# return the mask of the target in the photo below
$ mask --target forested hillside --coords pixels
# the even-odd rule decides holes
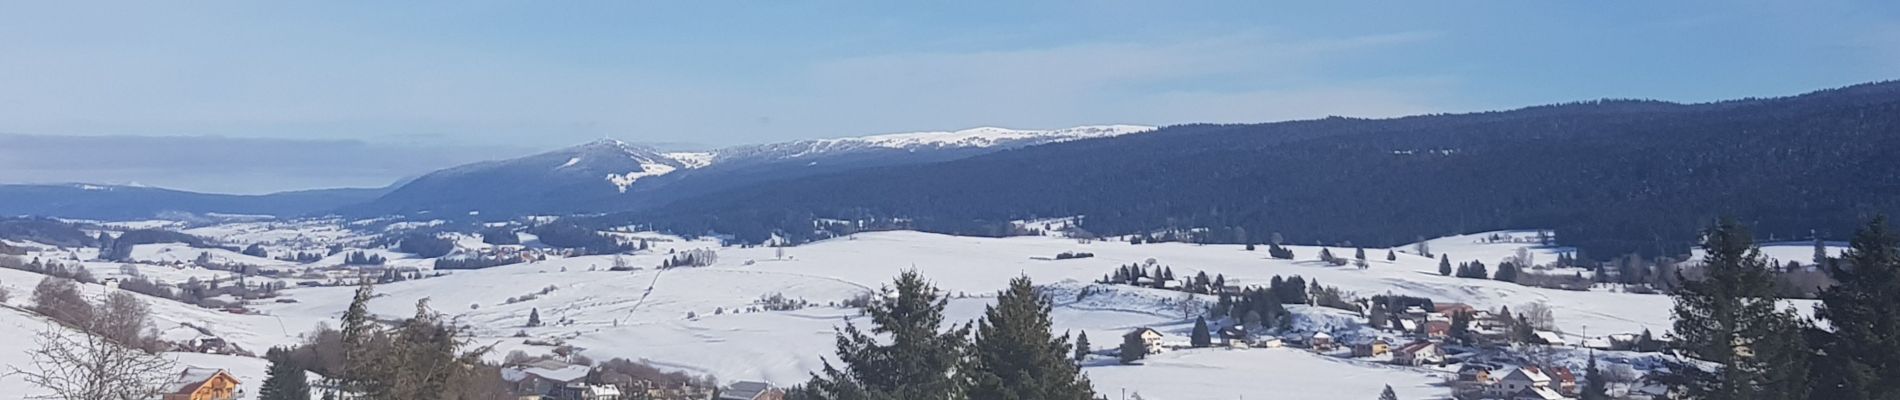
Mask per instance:
[[[1762,237],[1807,237],[1811,229],[1828,238],[1845,237],[1866,214],[1900,212],[1900,115],[1900,83],[1881,82],[1786,97],[1688,105],[1644,100],[1609,100],[1534,107],[1508,111],[1371,120],[1342,118],[1260,124],[1175,126],[1144,134],[1045,145],[938,163],[856,171],[758,185],[680,201],[654,211],[610,217],[682,232],[720,232],[759,242],[775,232],[800,241],[824,236],[809,229],[817,219],[840,218],[960,234],[1001,235],[1013,219],[1083,215],[1082,228],[1100,235],[1211,227],[1193,238],[1212,242],[1263,241],[1273,232],[1283,232],[1289,241],[1391,245],[1444,234],[1521,227],[1555,227],[1560,243],[1578,246],[1595,259],[1630,253],[1679,253],[1695,242],[1695,230],[1720,215],[1732,215],[1754,226]]]

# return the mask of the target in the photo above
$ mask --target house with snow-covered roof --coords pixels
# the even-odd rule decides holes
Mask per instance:
[[[1390,352],[1391,348],[1390,343],[1384,339],[1375,339],[1368,341],[1364,341],[1351,345],[1353,357],[1374,357],[1384,355]]]
[[[769,383],[752,381],[741,381],[731,384],[720,392],[716,400],[782,400],[784,396],[783,392],[773,387]]]
[[[1550,388],[1526,388],[1506,397],[1511,400],[1563,400],[1568,398]]]
[[[546,399],[581,400],[588,388],[584,378],[591,372],[590,366],[572,365],[552,360],[542,360],[530,364],[503,368],[501,374],[504,381],[508,382],[512,393],[521,396],[538,396]]]
[[[1514,398],[1526,390],[1535,389],[1549,390],[1551,379],[1536,367],[1521,367],[1497,371],[1491,375],[1496,378],[1496,383],[1489,392],[1494,396],[1501,397]]]
[[[582,400],[622,400],[625,398],[623,393],[618,387],[611,385],[589,385],[582,393]]]
[[[1222,328],[1218,332],[1225,346],[1232,348],[1247,348],[1252,346],[1253,336],[1248,332],[1242,326],[1230,326]]]
[[[1165,335],[1154,329],[1145,327],[1135,329],[1124,335],[1124,339],[1132,338],[1136,338],[1143,343],[1149,354],[1156,354],[1163,350],[1162,340]]]
[[[1557,346],[1567,345],[1570,343],[1558,333],[1547,331],[1535,331],[1533,334],[1532,343]]]
[[[1308,338],[1308,346],[1315,351],[1327,351],[1333,349],[1335,346],[1332,335],[1326,332],[1323,331],[1315,333]]]
[[[1426,341],[1418,341],[1403,346],[1392,351],[1394,364],[1415,366],[1440,363],[1444,362],[1445,353],[1437,343]]]

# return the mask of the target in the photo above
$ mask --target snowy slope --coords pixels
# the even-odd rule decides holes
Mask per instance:
[[[1549,302],[1561,330],[1574,335],[1587,329],[1593,336],[1650,329],[1661,335],[1669,327],[1669,297],[1600,291],[1580,292],[1533,288],[1503,282],[1438,276],[1436,259],[1401,253],[1396,261],[1384,261],[1384,249],[1367,249],[1371,268],[1334,267],[1316,260],[1320,247],[1290,246],[1297,258],[1279,261],[1235,245],[1143,244],[1048,237],[978,238],[900,231],[867,233],[783,249],[722,247],[710,240],[685,240],[652,233],[615,233],[652,239],[653,249],[618,257],[637,271],[607,271],[615,256],[559,258],[381,285],[370,311],[386,318],[408,317],[420,300],[470,330],[474,344],[496,346],[489,358],[497,361],[511,349],[545,354],[551,347],[527,344],[528,339],[569,343],[589,357],[643,359],[666,368],[713,375],[725,381],[753,379],[789,384],[802,382],[832,354],[834,328],[848,321],[864,322],[855,310],[829,305],[877,290],[902,271],[916,269],[953,297],[945,313],[950,324],[974,321],[1013,276],[1028,275],[1056,301],[1052,316],[1056,332],[1087,332],[1097,351],[1112,349],[1120,334],[1137,327],[1153,327],[1170,336],[1166,341],[1184,341],[1192,321],[1186,312],[1203,306],[1213,298],[1152,289],[1090,284],[1118,266],[1154,260],[1184,277],[1200,272],[1224,275],[1231,285],[1264,285],[1274,276],[1298,275],[1363,296],[1385,293],[1413,295],[1489,308]],[[1114,397],[1123,387],[1155,399],[1221,398],[1307,383],[1313,391],[1287,395],[1297,398],[1368,398],[1389,383],[1406,399],[1443,396],[1434,372],[1318,357],[1294,350],[1253,351],[1193,350],[1163,353],[1134,368],[1093,361],[1087,369],[1099,390]],[[336,325],[352,294],[350,286],[283,290],[296,303],[251,303],[260,314],[239,315],[150,298],[158,326],[170,338],[188,323],[252,351],[290,343],[320,324]],[[1346,338],[1373,334],[1353,312],[1292,305],[1298,332],[1327,331]],[[1497,261],[1524,245],[1476,242],[1485,233],[1433,240],[1433,250],[1459,260]],[[655,270],[671,251],[714,249],[719,260],[710,267]],[[0,286],[12,290],[17,305],[40,276],[20,271],[0,270]],[[752,311],[762,296],[775,293],[815,304],[793,311]],[[141,272],[168,280],[193,276],[202,269],[140,265]],[[1095,257],[1056,261],[1049,257],[1068,250],[1094,253]],[[224,228],[231,236],[285,237],[250,229]],[[529,313],[539,312],[546,326],[525,327]],[[1557,249],[1539,249],[1538,259],[1553,259]],[[1352,248],[1329,248],[1335,255],[1350,256]],[[87,284],[86,291],[95,295],[107,289]],[[100,263],[94,271],[116,269],[116,264]],[[0,361],[19,362],[0,353]]]
[[[1487,280],[1460,279],[1436,275],[1436,260],[1407,255],[1392,263],[1376,256],[1368,270],[1327,266],[1315,259],[1318,247],[1292,246],[1296,260],[1269,260],[1263,252],[1246,252],[1238,246],[1175,244],[1086,243],[1051,237],[971,238],[912,232],[880,232],[787,248],[784,260],[771,248],[721,248],[719,263],[709,268],[607,272],[612,259],[600,256],[550,260],[380,286],[371,311],[390,317],[407,316],[421,298],[474,329],[480,343],[496,343],[500,349],[548,350],[524,345],[515,333],[566,340],[593,358],[626,357],[731,379],[764,379],[786,384],[799,382],[831,352],[832,327],[856,315],[854,311],[822,306],[880,287],[902,270],[917,269],[955,297],[947,312],[954,323],[978,318],[991,296],[1016,274],[1028,275],[1059,293],[1069,293],[1121,265],[1153,258],[1183,276],[1203,271],[1225,275],[1232,284],[1263,285],[1274,275],[1300,275],[1362,295],[1400,293],[1491,308],[1547,301],[1555,308],[1558,325],[1567,332],[1580,332],[1586,324],[1592,334],[1667,330],[1670,301],[1666,296],[1540,289]],[[1173,303],[1180,294],[1127,287],[1127,293],[1078,301],[1059,295],[1054,317],[1057,331],[1086,331],[1103,350],[1122,332],[1137,326],[1154,326],[1178,336],[1189,327]],[[310,288],[285,291],[298,304],[264,304],[257,307],[282,320],[287,332],[300,332],[335,318],[347,304],[350,288]],[[1304,327],[1346,333],[1361,329],[1354,316],[1316,308],[1302,313]],[[772,292],[822,305],[788,312],[714,313],[750,307],[759,296]],[[624,257],[633,266],[654,266],[664,257],[664,250]],[[1094,253],[1094,258],[1058,261],[1032,259],[1074,249]],[[528,312],[537,309],[551,326],[524,328]],[[505,305],[506,298],[536,293],[550,286],[556,289],[536,299]],[[662,243],[689,249],[700,243]],[[1350,249],[1334,248],[1337,254],[1350,254]]]
[[[1130,396],[1139,393],[1144,399],[1167,400],[1259,398],[1264,399],[1376,399],[1385,385],[1390,385],[1401,399],[1428,399],[1449,397],[1449,388],[1441,386],[1447,375],[1419,369],[1333,358],[1297,349],[1281,348],[1238,351],[1222,349],[1199,349],[1170,352],[1151,356],[1137,366],[1101,365],[1085,369],[1099,394],[1118,399],[1124,390]]]

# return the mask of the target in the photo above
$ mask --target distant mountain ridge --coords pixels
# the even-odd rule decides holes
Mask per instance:
[[[585,213],[629,210],[657,205],[683,197],[757,183],[861,168],[940,161],[1024,146],[1144,132],[1153,127],[1126,125],[1106,125],[1047,130],[1018,130],[988,127],[949,132],[921,132],[733,146],[704,152],[664,152],[648,147],[607,139],[520,158],[463,165],[424,175],[368,203],[342,208],[343,213],[355,215],[426,214],[440,216],[485,215],[501,217],[540,213]]]
[[[1080,216],[1083,230],[1106,235],[1175,231],[1177,235],[1210,242],[1256,241],[1276,231],[1295,241],[1385,246],[1451,234],[1510,228],[1555,228],[1560,241],[1604,258],[1623,254],[1676,255],[1694,242],[1696,230],[1720,215],[1742,218],[1765,236],[1803,237],[1812,229],[1837,240],[1872,213],[1900,214],[1900,156],[1900,82],[1888,81],[1818,91],[1794,96],[1686,104],[1647,100],[1600,100],[1464,114],[1439,114],[1382,119],[1332,118],[1255,124],[1192,124],[1166,127],[1150,133],[1049,144],[934,163],[857,170],[763,184],[675,201],[664,207],[611,217],[607,223],[638,221],[676,232],[721,232],[751,243],[777,237],[804,240],[826,237],[820,221],[839,219],[957,234],[998,235],[1010,233],[1010,220]]]
[[[1155,128],[1131,125],[1101,125],[1048,130],[1022,130],[988,127],[948,132],[918,132],[733,146],[707,151],[663,151],[610,138],[513,159],[480,162],[443,169],[378,189],[327,189],[259,195],[214,194],[135,186],[80,184],[56,185],[0,185],[0,215],[35,215],[96,219],[127,219],[151,217],[162,212],[261,214],[286,217],[336,212],[356,216],[401,215],[451,217],[486,214],[499,217],[536,213],[586,213],[638,209],[694,195],[768,181],[870,167],[942,161],[1024,146],[1144,132]]]

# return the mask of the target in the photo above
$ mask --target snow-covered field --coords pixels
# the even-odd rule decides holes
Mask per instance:
[[[1401,399],[1422,399],[1447,398],[1450,390],[1445,384],[1446,375],[1421,369],[1380,364],[1323,356],[1299,349],[1279,348],[1246,350],[1198,349],[1171,352],[1151,356],[1138,365],[1105,365],[1086,368],[1098,393],[1117,400],[1124,391],[1131,397],[1137,393],[1146,399],[1168,400],[1187,399],[1309,399],[1320,400],[1343,399],[1377,399],[1385,385],[1390,385]]]
[[[1409,254],[1413,246],[1399,247],[1396,261],[1385,261],[1386,249],[1367,249],[1369,269],[1333,266],[1318,260],[1319,246],[1290,246],[1294,260],[1276,260],[1237,245],[1133,244],[1117,241],[1082,241],[1051,236],[979,238],[899,231],[861,234],[788,248],[738,248],[647,233],[619,235],[652,239],[652,249],[618,257],[639,271],[608,271],[616,256],[558,258],[381,285],[370,311],[387,318],[409,317],[420,300],[469,329],[476,344],[497,346],[488,358],[498,361],[510,350],[546,353],[552,348],[525,344],[525,338],[566,342],[593,359],[628,358],[727,380],[763,380],[786,385],[803,382],[833,351],[833,328],[858,317],[856,310],[831,305],[877,290],[902,271],[916,269],[952,296],[947,322],[962,323],[978,318],[997,290],[1019,274],[1045,286],[1057,305],[1052,314],[1056,332],[1087,332],[1097,351],[1114,348],[1125,331],[1151,326],[1182,342],[1193,321],[1179,304],[1195,298],[1170,291],[1090,284],[1122,265],[1154,261],[1183,278],[1201,272],[1223,275],[1230,285],[1265,285],[1275,276],[1299,276],[1360,295],[1405,294],[1487,308],[1545,302],[1554,308],[1557,326],[1567,334],[1667,331],[1671,301],[1667,296],[1532,288],[1503,282],[1439,276],[1438,259]],[[1262,398],[1374,398],[1387,383],[1407,399],[1444,397],[1443,373],[1325,357],[1294,349],[1202,350],[1163,352],[1134,367],[1094,361],[1086,370],[1099,390],[1114,399],[1124,388],[1152,399],[1223,399],[1256,392]],[[150,298],[162,333],[187,323],[253,351],[294,343],[321,323],[334,326],[353,295],[350,286],[285,289],[281,294],[295,303],[259,302],[250,305],[257,314],[235,314]],[[339,242],[351,237],[333,224],[241,223],[193,228],[194,232],[231,243]],[[1520,241],[1489,242],[1485,233],[1432,239],[1429,248],[1458,262],[1475,260],[1493,264],[1525,247],[1541,263],[1569,250]],[[141,245],[134,250],[135,260],[188,263],[202,251],[233,261],[283,267],[294,263],[176,245]],[[1343,311],[1296,305],[1301,330],[1363,331],[1362,318]],[[716,248],[719,261],[708,267],[655,270],[671,251]],[[261,360],[184,354],[182,362],[234,369],[250,383],[262,371]],[[45,324],[29,314],[0,309],[0,335],[25,338]],[[141,273],[168,281],[229,274],[190,267],[139,265]],[[21,305],[40,275],[0,269],[0,285],[15,293],[11,305]],[[761,297],[772,294],[809,301],[815,306],[793,311],[754,311]],[[0,363],[21,365],[29,341],[0,342]],[[102,276],[117,273],[118,263],[85,263]],[[1090,258],[1050,260],[1056,253],[1093,252]],[[530,311],[538,311],[545,326],[525,327]],[[0,378],[0,390],[15,389],[24,382]],[[1528,241],[1534,231],[1499,232]],[[409,258],[396,263],[424,267],[429,260]],[[1331,253],[1350,258],[1354,249],[1333,247]],[[95,253],[47,251],[84,259]],[[382,250],[369,250],[395,259],[403,255]],[[111,289],[88,284],[90,294]]]

